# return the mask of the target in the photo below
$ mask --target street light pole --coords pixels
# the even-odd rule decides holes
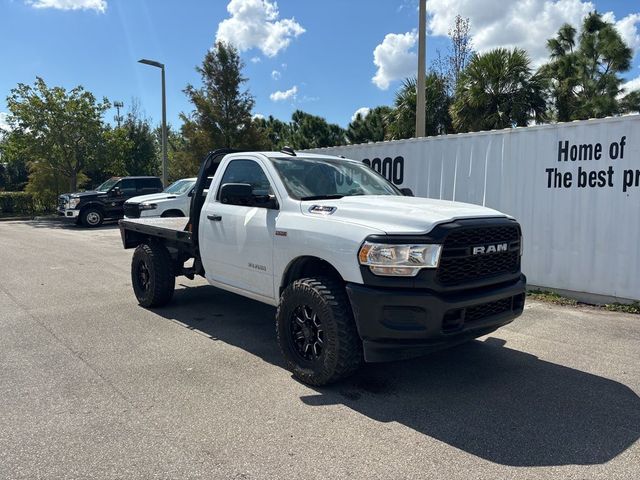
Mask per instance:
[[[156,61],[146,59],[142,59],[138,62],[140,63],[148,65],[161,69],[162,99],[162,181],[165,188],[168,184],[168,169],[167,146],[167,136],[166,113],[166,98],[165,75],[165,65]]]
[[[424,137],[426,133],[426,68],[426,0],[419,0],[419,23],[418,54],[417,90],[416,107],[416,124],[415,137]]]

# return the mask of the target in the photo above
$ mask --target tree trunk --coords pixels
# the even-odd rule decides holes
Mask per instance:
[[[72,193],[77,191],[77,172],[73,171],[70,176],[69,179],[70,192]]]

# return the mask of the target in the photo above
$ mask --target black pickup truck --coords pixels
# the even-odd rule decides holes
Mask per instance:
[[[96,227],[102,224],[105,219],[118,219],[124,217],[124,205],[125,201],[137,196],[162,192],[163,186],[160,178],[149,176],[130,176],[128,177],[113,177],[103,183],[94,190],[90,191],[62,194],[58,198],[58,215],[65,218],[74,219],[77,224],[82,224],[87,227]]]

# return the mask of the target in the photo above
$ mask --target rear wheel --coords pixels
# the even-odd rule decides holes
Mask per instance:
[[[146,307],[158,307],[167,304],[172,298],[175,287],[175,278],[173,268],[173,261],[167,249],[160,243],[153,242],[149,244],[142,244],[137,247],[133,255],[131,271],[132,283],[135,294],[141,306]]]
[[[88,207],[80,213],[81,222],[87,227],[91,228],[100,226],[104,220],[104,214],[100,209],[92,207]]]
[[[300,380],[311,385],[323,385],[334,382],[353,373],[361,366],[363,359],[361,342],[356,329],[349,302],[343,287],[340,283],[330,279],[321,277],[296,280],[283,292],[277,313],[276,324],[278,341],[288,369]]]

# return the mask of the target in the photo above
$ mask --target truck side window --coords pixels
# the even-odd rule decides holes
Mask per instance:
[[[258,163],[252,160],[234,160],[229,163],[221,180],[220,186],[229,183],[241,183],[250,184],[256,194],[271,195],[273,194],[268,178]],[[219,200],[220,189],[219,188],[216,197]]]
[[[124,195],[134,195],[137,193],[136,188],[135,180],[131,179],[124,179],[120,182],[119,186],[121,191]]]
[[[154,193],[162,191],[162,184],[159,179],[151,178],[143,178],[141,179],[136,179],[137,189],[137,193],[141,195],[144,194]]]

